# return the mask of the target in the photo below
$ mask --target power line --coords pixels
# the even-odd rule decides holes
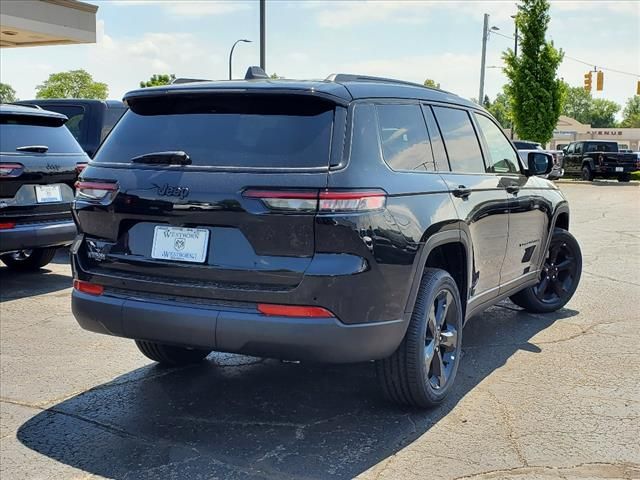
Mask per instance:
[[[623,71],[607,67],[600,66],[595,63],[583,61],[574,57],[569,56],[565,54],[564,58],[592,67],[597,66],[601,70],[608,71],[624,75],[627,75],[635,77],[640,78],[640,74],[636,73]],[[515,40],[515,37],[508,35],[495,31],[489,32],[493,35],[497,35],[511,40]]]

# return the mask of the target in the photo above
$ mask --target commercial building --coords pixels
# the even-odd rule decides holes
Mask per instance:
[[[5,0],[0,3],[0,48],[11,48],[31,46],[91,43],[96,43],[96,18],[97,6],[74,0]]]
[[[615,141],[619,144],[619,148],[631,149],[635,151],[640,151],[640,128],[603,128],[591,127],[591,125],[583,124],[569,117],[561,115],[554,131],[553,139],[550,142],[549,148],[554,149],[559,149],[571,142],[581,140],[602,140]]]

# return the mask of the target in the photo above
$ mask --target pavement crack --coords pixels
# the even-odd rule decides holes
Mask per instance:
[[[492,391],[488,390],[487,393],[493,399],[499,410],[505,427],[505,434],[507,439],[511,445],[520,463],[524,466],[528,466],[528,462],[516,437],[513,423],[513,419],[508,408]]]
[[[570,475],[570,478],[612,478],[629,480],[633,479],[637,479],[640,474],[640,465],[635,463],[620,463],[592,462],[562,467],[541,465],[537,466],[531,465],[481,472],[457,477],[453,480],[496,479],[503,479],[511,477],[528,478],[543,478],[541,475],[550,474],[544,478],[567,478],[566,475]]]
[[[616,278],[600,274],[596,274],[583,269],[582,272],[583,274],[587,274],[594,277],[606,280],[612,281],[617,283],[621,283],[627,285],[631,285],[640,287],[640,284],[638,283],[633,282],[625,280],[621,280]]]

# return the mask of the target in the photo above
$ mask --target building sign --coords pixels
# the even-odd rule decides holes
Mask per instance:
[[[611,136],[622,136],[624,131],[620,130],[614,131],[608,130],[592,130],[585,132],[588,134],[596,135]]]

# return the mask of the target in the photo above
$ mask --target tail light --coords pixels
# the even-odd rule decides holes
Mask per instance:
[[[23,173],[24,167],[21,163],[0,163],[0,178],[14,178],[19,176]]]
[[[75,183],[76,193],[76,198],[97,201],[103,200],[105,198],[110,194],[116,192],[118,188],[116,183],[98,182],[79,181]]]
[[[74,280],[73,285],[74,289],[84,293],[98,296],[103,294],[104,288],[103,286],[88,282],[80,280]]]
[[[15,228],[15,222],[0,222],[0,230],[7,230]]]
[[[250,189],[243,192],[243,197],[258,199],[268,208],[272,210],[298,212],[338,213],[361,212],[376,210],[384,207],[386,200],[386,193],[381,190],[354,190],[350,191],[328,190],[285,191],[277,190],[266,190]]]
[[[78,162],[80,163],[76,163],[76,165],[75,169],[77,174],[79,174],[87,167],[88,163],[86,162]]]
[[[317,318],[331,318],[335,316],[328,310],[324,308],[315,306],[278,305],[276,304],[258,304],[257,310],[264,315],[271,316],[294,317]]]

